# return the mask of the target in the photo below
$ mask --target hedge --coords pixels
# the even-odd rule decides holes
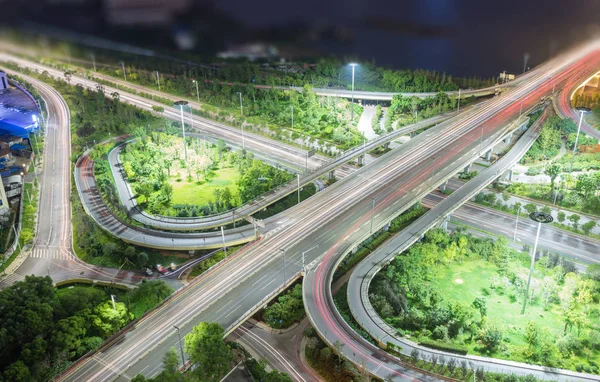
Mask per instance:
[[[467,348],[450,344],[444,343],[437,341],[429,339],[424,339],[419,341],[419,345],[438,350],[445,351],[461,355],[465,355],[469,352]]]

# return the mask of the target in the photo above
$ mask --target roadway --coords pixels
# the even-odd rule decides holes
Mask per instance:
[[[132,272],[90,265],[78,259],[72,248],[71,207],[70,196],[71,186],[70,165],[70,112],[64,100],[56,90],[40,81],[13,71],[7,70],[9,74],[17,74],[32,84],[46,102],[48,115],[44,132],[45,140],[42,170],[38,175],[41,189],[38,208],[37,229],[32,248],[24,252],[26,256],[18,268],[11,274],[0,281],[0,287],[5,287],[23,279],[27,275],[50,276],[54,282],[78,278],[84,278],[103,281],[113,281],[127,285],[137,284],[140,280],[140,276]]]
[[[319,167],[329,161],[325,157],[318,155],[306,159],[307,150],[302,149],[280,142],[274,145],[272,140],[257,134],[241,130],[225,124],[216,122],[197,116],[193,116],[188,113],[184,113],[184,120],[187,127],[191,127],[191,131],[203,133],[249,150],[267,156],[273,160],[294,167],[301,169],[305,168],[312,169]],[[138,95],[131,94],[118,88],[100,84],[92,80],[73,74],[70,79],[70,85],[78,85],[96,91],[100,85],[105,94],[110,97],[115,93],[119,94],[119,101],[125,102],[154,113],[152,106],[164,108],[164,112],[159,115],[179,123],[181,119],[180,109],[174,107],[170,108],[159,102],[156,102]],[[58,79],[65,80],[63,71],[47,66],[35,63],[4,52],[0,52],[0,61],[11,62],[17,65],[41,72],[47,71],[48,75]],[[132,88],[138,92],[150,92],[150,89],[132,84],[126,83],[128,88]],[[194,108],[201,108],[201,105],[190,101],[190,106]],[[166,98],[174,100],[181,99],[165,93]]]
[[[319,96],[323,96],[343,98],[354,98],[358,100],[368,100],[391,101],[394,95],[401,95],[407,97],[414,97],[423,98],[435,96],[438,92],[378,92],[354,90],[356,91],[334,88],[313,88],[312,91]],[[129,82],[120,79],[115,77],[96,72],[90,72],[92,76],[107,81],[134,89],[139,92],[144,92],[151,95],[166,98],[174,97],[171,94],[158,91]],[[4,51],[11,52],[17,55],[22,56],[26,55],[31,58],[44,55],[38,50],[29,48],[25,48],[7,41],[0,41],[0,46]],[[493,95],[497,89],[501,89],[512,83],[495,86],[491,86],[486,88],[461,90],[461,97],[468,97],[473,96],[478,97],[482,96]],[[259,84],[254,86],[259,89],[273,89],[303,91],[303,87],[291,86],[277,86],[261,85]],[[240,85],[244,86],[247,84],[240,84],[223,81],[219,81],[221,85]],[[458,91],[444,92],[450,96],[454,96],[458,95]],[[77,62],[86,62],[90,67],[93,63],[89,61],[79,60]],[[53,56],[53,58],[65,61],[63,57]],[[78,67],[79,70],[86,71],[86,68]],[[69,63],[67,67],[72,68],[75,67]],[[200,109],[200,104],[193,107]],[[517,76],[518,79],[523,76]]]
[[[575,378],[582,380],[596,380],[596,377],[566,370],[554,370],[522,363],[503,361],[490,358],[470,356],[458,356],[420,346],[413,342],[397,336],[395,330],[379,317],[370,304],[368,293],[370,282],[377,273],[396,256],[422,237],[425,232],[437,224],[456,209],[459,205],[463,204],[517,162],[527,151],[539,135],[544,117],[542,118],[514,145],[510,152],[490,167],[484,170],[476,177],[460,187],[449,196],[440,199],[432,209],[396,236],[359,263],[350,276],[347,293],[347,297],[352,314],[359,324],[380,344],[384,346],[389,342],[402,347],[403,354],[410,354],[413,349],[417,349],[422,357],[439,356],[447,361],[453,358],[458,363],[467,360],[477,367],[488,371],[523,375],[532,374],[541,379],[569,380]],[[520,227],[522,242],[531,245],[538,225],[524,218]],[[545,232],[544,245],[548,246],[548,239],[554,232]],[[313,281],[307,275],[305,287]],[[596,253],[600,246],[595,242]],[[330,332],[331,327],[322,325]],[[506,227],[505,223],[499,227]],[[471,205],[471,211],[475,210]],[[486,213],[486,219],[490,218]],[[556,239],[552,238],[551,243]]]
[[[346,151],[326,164],[305,174],[301,174],[298,179],[294,179],[288,183],[261,196],[254,200],[232,210],[219,214],[195,218],[180,218],[155,215],[140,210],[135,199],[134,194],[125,178],[119,158],[120,153],[125,143],[118,146],[109,153],[108,159],[121,203],[125,208],[131,218],[148,227],[162,230],[185,231],[204,230],[230,224],[260,211],[279,200],[297,191],[299,187],[303,187],[336,170],[343,166],[348,162],[382,145],[387,144],[397,138],[442,122],[451,118],[456,113],[452,112],[433,117],[414,124],[406,126],[384,135],[357,147]],[[252,227],[246,227],[246,231],[251,233],[247,236],[252,238]],[[348,170],[343,175],[349,175]]]
[[[241,249],[218,266],[203,274],[146,318],[136,324],[135,330],[124,333],[117,343],[79,362],[63,375],[62,380],[124,380],[146,370],[148,365],[158,362],[167,349],[176,344],[173,325],[180,326],[184,335],[200,321],[217,322],[229,332],[278,292],[299,274],[303,256],[308,264],[315,262],[312,269],[323,255],[327,259],[363,240],[371,215],[372,198],[376,199],[374,222],[375,227],[381,226],[444,181],[474,157],[479,155],[505,136],[507,132],[505,125],[519,110],[518,100],[524,99],[527,107],[538,102],[548,81],[561,83],[584,61],[600,61],[595,46],[568,56],[562,56],[539,68],[517,88],[489,102],[478,110],[467,113],[451,123],[443,123],[429,129],[412,140],[357,171],[354,176],[342,179],[300,205],[290,209],[278,228],[270,231],[259,240]],[[414,379],[424,379],[421,374],[394,367],[391,371],[408,375]],[[372,357],[369,361],[374,369],[384,367]],[[305,297],[307,306],[316,303],[310,297]]]
[[[343,240],[327,252],[318,266],[309,270],[304,280],[304,298],[309,318],[322,337],[331,345],[338,341],[343,344],[343,355],[357,364],[366,364],[373,374],[382,378],[402,379],[406,377],[393,368],[401,367],[401,362],[376,348],[362,339],[344,323],[336,310],[331,297],[330,284],[334,271],[343,258],[353,247],[347,240]],[[513,98],[515,91],[506,94],[499,98],[508,98],[514,101],[522,100],[526,107],[549,91],[549,87],[557,83],[561,86],[570,73],[581,69],[582,63],[587,60],[583,60],[560,73],[545,73],[546,80],[538,85],[538,91],[530,93],[527,97],[519,97]],[[444,210],[436,215],[439,208],[434,212],[430,212],[418,221],[424,227],[429,227],[443,216]],[[460,198],[462,193],[456,192],[447,199],[455,201],[446,203],[447,212],[466,200]],[[367,238],[371,232],[367,231],[361,235],[357,235],[356,239],[350,243],[357,243]],[[596,55],[586,59],[594,63],[599,63]],[[407,229],[408,237],[412,237],[412,233],[421,231]],[[349,228],[348,233],[353,234],[351,230],[360,228],[355,225]],[[401,191],[407,183],[399,182]],[[357,277],[365,276],[364,273],[358,273]],[[375,208],[373,213],[383,212]],[[412,240],[416,240],[420,236],[416,235]],[[408,177],[405,182],[413,181]],[[355,295],[355,290],[348,295]],[[498,173],[491,175],[498,177]],[[520,104],[516,101],[513,105]],[[432,171],[431,177],[435,176]],[[487,179],[491,181],[490,175]],[[402,238],[407,241],[407,237]]]

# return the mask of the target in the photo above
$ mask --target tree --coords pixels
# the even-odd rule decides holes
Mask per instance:
[[[529,203],[524,206],[524,207],[528,214],[530,214],[537,211],[537,207],[536,205],[532,203]]]
[[[572,223],[574,229],[575,229],[576,232],[578,228],[578,223],[581,217],[577,214],[573,214],[568,217],[568,218]]]
[[[591,220],[586,223],[582,224],[582,226],[581,227],[585,234],[588,235],[592,229],[596,227],[597,223],[595,221]]]
[[[194,370],[194,374],[198,375],[202,380],[211,381],[219,381],[230,370],[232,359],[232,355],[230,347],[224,342],[224,330],[216,323],[207,323],[203,322],[194,327],[192,332],[185,336],[185,350],[190,355],[190,359],[199,366]]]
[[[526,326],[525,331],[525,339],[530,348],[533,348],[536,344],[538,340],[539,332],[539,328],[535,322],[533,321],[529,321]]]
[[[32,377],[29,369],[22,360],[20,360],[10,365],[3,373],[4,380],[8,381],[21,382],[28,382],[32,380]]]
[[[518,202],[516,202],[513,206],[513,208],[516,213],[520,213],[521,210],[523,206],[522,203]]]
[[[478,297],[473,301],[472,305],[477,309],[478,309],[482,318],[486,316],[487,314],[487,306],[485,297]]]
[[[94,310],[93,321],[92,321],[95,328],[102,336],[107,337],[115,333],[119,330],[134,318],[133,314],[129,313],[124,303],[120,302],[115,303],[114,308],[111,301],[107,301],[97,306]]]
[[[562,223],[565,221],[566,215],[563,211],[559,211],[557,217],[559,222]]]
[[[551,187],[551,191],[554,191],[556,177],[562,172],[562,166],[559,164],[554,163],[549,165],[548,165],[545,170],[545,174],[549,176],[550,177]]]
[[[172,346],[168,351],[163,358],[163,361],[164,369],[170,373],[175,373],[177,372],[180,365],[180,361],[176,351]]]
[[[502,331],[494,326],[490,326],[486,325],[485,327],[481,329],[479,335],[479,339],[480,343],[485,351],[492,352],[501,344],[503,336]]]

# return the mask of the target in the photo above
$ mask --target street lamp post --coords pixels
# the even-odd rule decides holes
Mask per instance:
[[[521,208],[519,207],[517,211],[517,217],[515,225],[514,233],[513,238],[513,242],[516,242],[517,232],[518,223],[519,219],[520,213]]]
[[[530,267],[527,284],[521,314],[524,315],[528,297],[532,274],[534,269],[536,253],[542,223],[549,223],[553,221],[553,217],[549,214],[543,212],[539,212],[535,211],[537,212],[532,212],[529,216],[530,218],[538,223],[537,231],[532,254],[531,255],[531,260]]]
[[[156,75],[158,87],[159,92],[161,91],[161,87],[160,82],[159,72],[158,71],[154,72],[156,73]]]
[[[457,110],[457,115],[460,111],[460,103],[461,93],[461,89],[459,89],[458,93]]]
[[[122,71],[123,69],[124,80],[127,81],[125,68],[124,63],[125,62],[121,61]]]
[[[297,192],[298,200],[298,204],[300,204],[300,175],[301,174],[297,173]]]
[[[284,283],[284,287],[287,280],[286,273],[286,269],[285,254],[285,250],[281,248],[280,251],[282,252],[283,262],[283,267]]]
[[[374,211],[376,197],[375,199],[373,196],[372,201],[371,221],[370,228],[370,232],[371,234],[373,233],[373,229]]]
[[[225,243],[224,228],[222,225],[221,228],[222,239],[224,255],[226,258],[227,256],[226,248]]]
[[[239,95],[240,105],[240,112],[243,117],[243,107],[242,96],[241,92],[237,92],[238,97]]]
[[[242,135],[242,145],[243,149],[245,149],[245,145],[244,128],[244,123],[243,120],[241,125]],[[240,100],[240,110],[242,117],[243,115],[243,109],[242,96],[241,92],[237,92],[238,95]]]
[[[182,360],[182,364],[184,367],[185,363],[185,359],[184,355],[183,344],[180,333],[180,329],[178,326],[174,325],[173,327],[177,330],[179,341],[181,354]]]
[[[180,110],[182,129],[183,134],[184,150],[184,157],[186,165],[187,167],[187,148],[185,132],[185,127],[183,113],[183,107],[188,104],[188,102],[183,100],[181,100],[176,102],[175,103],[176,106],[179,106]]]
[[[577,148],[578,140],[583,119],[584,114],[585,114],[591,111],[589,108],[585,107],[581,106],[583,107],[577,107],[577,109],[580,113],[580,118],[578,126],[578,128],[574,145],[572,153],[572,155],[569,172],[572,172],[573,163],[575,154]]]
[[[198,81],[194,79],[193,81],[195,84],[197,96],[197,102],[200,103],[199,96],[199,94]]]
[[[351,101],[351,123],[352,123],[354,115],[354,87],[355,71],[355,67],[359,64],[355,63],[350,63],[349,65],[351,66],[352,70],[352,74]]]
[[[96,68],[95,54],[93,51],[90,55],[92,60],[94,71],[95,72],[97,71]]]
[[[294,127],[294,109],[293,105],[290,105],[291,109],[291,124],[293,130]]]

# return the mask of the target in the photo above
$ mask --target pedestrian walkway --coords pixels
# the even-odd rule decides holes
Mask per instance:
[[[378,136],[374,131],[371,124],[373,118],[375,114],[376,106],[364,106],[363,112],[358,123],[357,128],[364,135],[367,140],[371,140],[377,138]]]
[[[35,258],[54,259],[60,259],[67,260],[71,258],[71,256],[68,252],[63,249],[56,247],[35,247],[29,257]]]
[[[21,275],[16,273],[12,273],[3,278],[0,282],[7,285],[11,285],[19,281],[24,280],[25,277]]]

